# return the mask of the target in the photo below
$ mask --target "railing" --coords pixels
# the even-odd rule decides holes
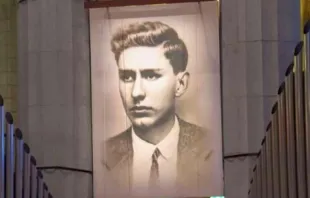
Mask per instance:
[[[294,52],[294,60],[287,69],[284,82],[280,86],[278,92],[278,98],[273,107],[271,113],[271,120],[266,129],[266,133],[261,145],[261,149],[257,158],[250,184],[250,189],[248,192],[249,198],[308,198],[310,195],[310,89],[310,21],[308,21],[304,27],[304,35],[303,40],[296,45]]]
[[[43,179],[43,175],[41,171],[37,169],[35,157],[31,155],[30,149],[28,145],[24,142],[22,133],[20,129],[14,127],[13,118],[10,112],[5,113],[4,100],[0,94],[0,159],[0,198],[52,198],[51,194],[48,190],[47,186]]]

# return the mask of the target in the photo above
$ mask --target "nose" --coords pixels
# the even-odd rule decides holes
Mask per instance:
[[[131,93],[133,98],[136,99],[143,99],[145,97],[145,93],[142,82],[141,78],[137,77],[139,78],[136,78],[136,79],[133,86],[132,93]]]

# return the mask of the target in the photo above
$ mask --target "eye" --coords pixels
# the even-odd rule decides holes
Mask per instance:
[[[147,78],[145,79],[150,80],[155,80],[159,77],[155,75],[149,75],[145,77]]]
[[[125,76],[121,79],[125,82],[132,82],[133,81],[133,77],[131,76]]]
[[[134,72],[127,71],[125,72],[120,72],[119,75],[120,80],[122,80],[124,82],[133,82],[135,80],[135,76]]]
[[[149,72],[145,72],[143,73],[143,77],[147,80],[151,81],[156,80],[161,77],[160,76],[160,75],[152,71],[147,71]]]

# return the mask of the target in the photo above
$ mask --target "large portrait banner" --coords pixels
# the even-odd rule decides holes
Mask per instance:
[[[217,1],[209,2],[187,3],[90,9],[91,74],[93,157],[93,181],[95,198],[139,197],[203,197],[220,196],[224,194],[221,109],[221,86],[219,40],[219,6]]]

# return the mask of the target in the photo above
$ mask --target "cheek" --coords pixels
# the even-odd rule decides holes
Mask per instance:
[[[119,87],[119,91],[122,98],[124,99],[128,99],[128,96],[129,98],[131,91],[130,93],[131,87],[131,86],[127,84],[121,83],[120,83]]]
[[[149,95],[153,96],[151,97],[153,98],[159,102],[167,100],[172,100],[170,99],[174,98],[175,92],[175,85],[174,81],[162,80],[160,81],[155,81],[149,84]]]

